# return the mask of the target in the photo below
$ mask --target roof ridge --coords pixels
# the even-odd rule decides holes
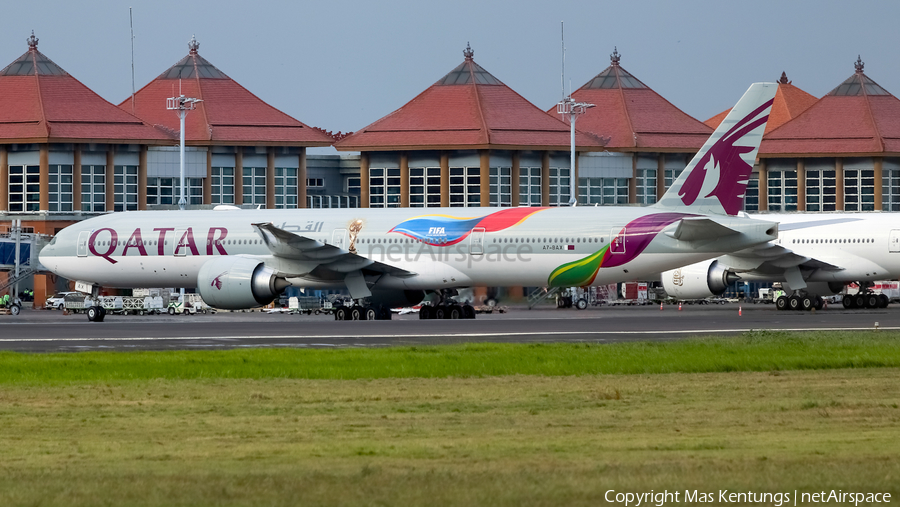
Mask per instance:
[[[192,57],[192,63],[194,67],[194,78],[197,84],[197,89],[199,97],[195,97],[201,100],[199,105],[202,111],[204,121],[207,126],[207,140],[212,140],[212,124],[210,123],[205,102],[203,102],[203,91],[201,83],[197,61],[198,54],[196,49],[192,48],[188,55]]]
[[[475,94],[476,106],[484,134],[484,138],[485,144],[489,145],[491,141],[491,132],[484,117],[484,113],[481,101],[480,90],[476,81],[472,65],[468,66],[470,74],[472,86],[474,87]],[[474,60],[470,60],[467,57],[467,60],[474,64]]]
[[[43,97],[43,90],[40,81],[40,73],[38,69],[36,58],[36,54],[38,51],[36,47],[28,49],[32,60],[38,99],[43,127],[46,135],[49,139],[51,131],[51,127],[45,111]]]
[[[885,149],[883,138],[874,117],[866,85],[862,78],[865,75],[860,68],[856,75],[860,82],[862,92],[868,118],[872,125],[874,133],[875,141],[878,145],[882,153]]]
[[[621,79],[619,72],[620,66],[617,64],[613,66],[616,77],[617,87],[625,116],[629,129],[632,134],[632,147],[637,147],[637,134],[634,127],[624,95],[624,90],[622,86]]]

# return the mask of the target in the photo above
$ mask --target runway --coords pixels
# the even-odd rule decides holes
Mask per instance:
[[[442,320],[420,321],[416,314],[395,316],[393,321],[335,322],[331,316],[316,316],[236,312],[188,316],[130,316],[108,315],[103,323],[89,323],[84,315],[62,315],[60,311],[25,310],[18,316],[0,316],[0,350],[35,352],[102,350],[159,350],[224,349],[250,347],[376,347],[404,345],[428,345],[473,342],[609,342],[674,340],[707,335],[734,335],[756,330],[847,330],[900,329],[900,305],[878,310],[848,310],[835,306],[816,312],[776,311],[773,305],[732,304],[723,305],[671,307],[599,307],[586,310],[514,307],[504,314],[479,315],[476,320]]]

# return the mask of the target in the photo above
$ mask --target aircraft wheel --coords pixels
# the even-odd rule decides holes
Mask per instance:
[[[456,320],[463,318],[463,312],[461,307],[457,305],[453,305],[449,307],[448,306],[446,318]]]
[[[443,319],[447,318],[447,308],[443,305],[439,305],[433,309],[433,319]]]
[[[575,308],[579,310],[584,310],[586,309],[588,305],[587,300],[583,298],[579,298],[575,303]]]
[[[10,313],[14,316],[16,316],[20,314],[21,308],[18,304],[13,304],[10,308]]]
[[[824,299],[820,297],[816,297],[814,300],[814,308],[817,310],[821,310],[824,306]]]
[[[879,297],[879,307],[882,308],[887,308],[890,302],[890,298],[887,296],[883,294],[882,293]]]
[[[429,306],[423,304],[420,308],[419,315],[419,319],[422,320],[429,320],[430,318]]]
[[[344,307],[340,307],[334,310],[335,321],[343,321],[348,319],[348,312],[346,308]]]
[[[87,317],[90,322],[94,322],[97,319],[98,315],[98,311],[96,306],[92,306],[87,309]]]
[[[855,299],[851,296],[844,296],[842,299],[842,304],[845,309],[851,309],[855,307],[854,300]]]
[[[854,306],[857,308],[865,308],[866,302],[866,298],[862,295],[858,294],[853,298],[854,302]]]
[[[476,314],[474,309],[475,308],[470,305],[465,305],[462,307],[463,311],[463,315],[465,319],[474,319],[476,318]]]
[[[362,307],[355,305],[349,311],[349,320],[365,320],[365,314]]]
[[[801,299],[800,297],[795,295],[788,298],[788,306],[790,310],[799,310],[802,308],[801,303]]]
[[[785,296],[781,296],[775,302],[777,310],[784,310],[788,309],[788,298]]]
[[[369,306],[363,309],[363,320],[378,320],[379,315],[375,308]]]
[[[805,296],[801,298],[801,309],[805,311],[808,311],[814,308],[815,304],[813,298],[812,298],[808,296]]]
[[[879,295],[874,294],[870,294],[865,296],[865,302],[866,308],[878,308],[880,305],[880,300]]]

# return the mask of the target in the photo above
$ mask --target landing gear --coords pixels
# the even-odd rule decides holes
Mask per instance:
[[[476,316],[475,308],[467,304],[464,305],[452,304],[450,305],[441,305],[435,306],[423,305],[420,310],[419,315],[419,320],[442,319],[450,319],[454,320],[461,319],[474,319]]]
[[[335,321],[352,320],[359,321],[374,320],[391,320],[392,314],[389,309],[382,306],[375,306],[358,304],[349,307],[345,306],[339,306],[334,311]]]
[[[842,301],[843,307],[846,309],[866,309],[885,308],[890,304],[890,300],[886,295],[867,292],[865,293],[845,296]]]
[[[807,294],[796,293],[790,296],[780,296],[775,302],[777,310],[793,310],[802,311],[821,310],[824,306],[824,300],[820,297]]]
[[[106,314],[106,310],[101,306],[92,306],[87,309],[87,316],[89,321],[94,322],[103,322]]]

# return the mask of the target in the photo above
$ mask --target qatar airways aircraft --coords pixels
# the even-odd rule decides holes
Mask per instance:
[[[777,224],[735,216],[740,209],[777,86],[774,82],[753,84],[659,202],[651,207],[560,207],[393,209],[338,209],[145,211],[114,213],[86,220],[63,229],[40,253],[40,262],[50,270],[96,292],[99,287],[197,287],[205,302],[219,309],[241,309],[267,305],[286,287],[347,289],[356,303],[336,310],[336,320],[390,318],[389,307],[417,304],[431,291],[438,299],[420,313],[420,318],[474,318],[474,309],[452,302],[455,289],[477,286],[586,286],[646,278],[659,272],[769,242],[777,237]],[[89,320],[103,320],[102,307],[93,307],[87,312]]]
[[[663,286],[670,295],[684,299],[703,298],[721,294],[734,282],[740,280],[751,281],[782,282],[786,290],[794,293],[776,300],[777,309],[807,310],[823,308],[822,296],[839,293],[847,283],[857,282],[862,289],[856,296],[843,298],[844,308],[867,308],[886,307],[889,301],[886,296],[872,293],[867,287],[871,281],[900,278],[900,216],[895,213],[863,213],[800,213],[755,215],[758,219],[779,223],[779,237],[770,242],[720,257],[662,273]]]

